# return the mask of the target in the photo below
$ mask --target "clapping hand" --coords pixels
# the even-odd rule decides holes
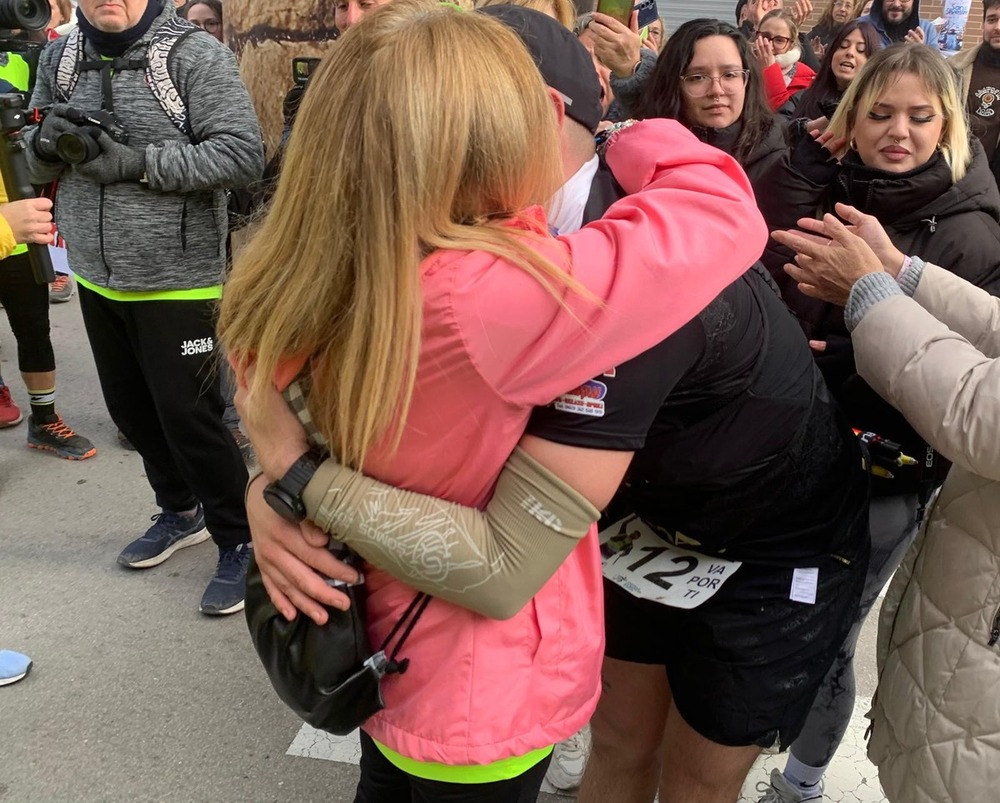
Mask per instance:
[[[796,0],[794,7],[790,12],[797,25],[800,29],[813,10],[813,3],[809,0]]]
[[[821,220],[804,218],[797,222],[803,231],[778,231],[771,233],[775,240],[795,252],[795,264],[785,264],[785,271],[794,280],[803,294],[842,306],[846,305],[851,289],[857,280],[869,273],[882,271],[891,266],[890,272],[895,275],[903,261],[903,256],[892,244],[884,230],[874,217],[862,214],[852,207],[838,203],[836,210],[847,222],[846,224],[830,213]]]

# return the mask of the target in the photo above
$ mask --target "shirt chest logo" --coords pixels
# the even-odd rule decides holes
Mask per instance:
[[[555,409],[564,412],[597,417],[603,417],[605,413],[605,404],[604,399],[607,393],[607,384],[596,380],[590,380],[568,393],[564,394],[556,399],[553,404]]]
[[[976,115],[984,118],[991,118],[997,113],[993,107],[1000,95],[1000,90],[992,86],[986,86],[976,91],[975,96],[980,102],[980,106],[975,112]]]

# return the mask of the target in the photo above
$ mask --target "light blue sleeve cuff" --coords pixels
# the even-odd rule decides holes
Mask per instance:
[[[876,272],[865,275],[854,284],[851,290],[845,310],[845,323],[849,331],[853,331],[860,323],[869,310],[878,303],[896,295],[903,295],[903,291],[889,273],[881,272]]]
[[[906,295],[912,297],[915,293],[923,272],[926,263],[918,257],[909,257],[909,263],[896,279],[897,283]]]

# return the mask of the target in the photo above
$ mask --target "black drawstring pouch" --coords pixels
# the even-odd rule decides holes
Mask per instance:
[[[336,585],[350,600],[350,607],[345,611],[328,607],[329,620],[321,627],[301,613],[291,623],[281,615],[269,599],[252,552],[246,582],[245,615],[253,644],[273,687],[282,701],[311,726],[338,735],[347,735],[384,707],[380,683],[385,674],[405,672],[409,660],[396,658],[430,600],[426,594],[417,594],[377,651],[372,651],[365,626],[365,587],[362,579],[357,585]],[[336,556],[360,569],[360,558],[345,550]],[[402,634],[389,654],[390,645],[401,629]]]

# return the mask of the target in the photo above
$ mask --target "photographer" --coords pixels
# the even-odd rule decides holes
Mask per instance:
[[[0,232],[0,303],[4,308],[17,344],[18,364],[30,400],[27,440],[28,447],[50,452],[64,459],[80,460],[95,456],[96,450],[90,441],[74,432],[55,411],[56,378],[54,353],[50,336],[49,313],[49,286],[36,282],[25,242],[51,242],[51,201],[31,199],[0,206],[6,222],[4,229],[13,231],[13,240],[6,231]],[[0,94],[26,93],[29,88],[31,70],[27,54],[4,50],[6,58],[0,68]],[[24,420],[22,412],[13,399],[10,391],[0,376],[0,428],[12,427]],[[0,181],[0,204],[7,200],[7,190]],[[19,44],[5,37],[8,48]]]
[[[264,161],[259,125],[231,52],[212,36],[176,18],[173,2],[161,0],[81,0],[77,13],[79,28],[43,52],[31,105],[46,113],[42,124],[26,131],[32,179],[42,184],[58,179],[57,217],[79,285],[81,309],[108,409],[116,425],[141,454],[159,508],[153,526],[124,549],[117,562],[135,570],[159,565],[179,549],[213,538],[219,549],[219,561],[199,607],[208,616],[241,611],[250,538],[242,496],[247,474],[238,448],[222,422],[223,404],[216,367],[214,305],[221,296],[227,229],[226,188],[245,186],[260,176]]]

